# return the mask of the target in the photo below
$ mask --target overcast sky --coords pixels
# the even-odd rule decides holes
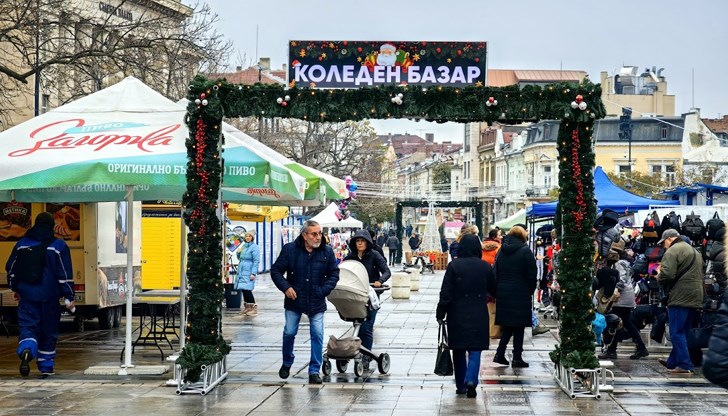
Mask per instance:
[[[219,30],[233,41],[238,52],[248,58],[248,64],[255,64],[258,57],[270,57],[273,69],[287,62],[288,40],[373,40],[432,41],[488,41],[488,69],[554,69],[585,70],[593,81],[598,82],[600,71],[615,72],[623,65],[664,68],[669,93],[676,96],[676,114],[684,113],[694,106],[700,108],[703,117],[715,118],[728,113],[728,0],[704,0],[692,2],[681,0],[628,1],[616,0],[605,2],[582,0],[449,0],[370,0],[365,2],[344,0],[283,0],[269,1],[204,0],[221,18]],[[397,121],[372,121],[380,133],[435,133],[437,141],[462,139],[463,127],[455,123],[440,125],[424,122]],[[259,29],[256,56],[256,25]],[[194,0],[182,0],[189,5]]]

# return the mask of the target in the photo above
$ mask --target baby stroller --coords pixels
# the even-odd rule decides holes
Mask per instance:
[[[360,328],[367,316],[368,310],[371,305],[369,292],[370,288],[367,271],[359,261],[347,260],[339,264],[340,272],[339,280],[336,287],[327,298],[336,308],[342,320],[353,323],[353,327],[338,338],[331,336],[323,357],[322,372],[324,376],[330,375],[332,370],[330,359],[335,360],[337,369],[340,373],[346,372],[350,360],[354,359],[354,374],[360,378],[364,373],[363,359],[365,356],[376,362],[380,373],[385,374],[390,370],[390,356],[386,353],[376,354],[361,345],[361,340],[358,336]],[[378,292],[386,291],[387,287],[373,289]]]

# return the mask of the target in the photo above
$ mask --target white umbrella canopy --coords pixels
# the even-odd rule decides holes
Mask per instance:
[[[185,146],[189,130],[184,122],[185,108],[159,94],[135,78],[129,77],[120,83],[60,107],[0,133],[0,154],[3,158],[3,165],[0,169],[0,200],[13,200],[32,202],[94,202],[123,200],[126,194],[126,186],[134,186],[134,200],[180,200],[186,189],[187,150]],[[224,145],[225,171],[223,175],[223,197],[226,201],[294,205],[304,199],[306,181],[302,176],[274,160],[270,160],[240,141],[232,141]]]

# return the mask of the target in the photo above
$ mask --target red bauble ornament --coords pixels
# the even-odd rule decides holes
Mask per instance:
[[[287,105],[288,103],[284,101],[284,102],[281,103],[282,108],[283,107],[287,107]]]
[[[457,55],[460,55],[458,56],[462,55],[462,50],[457,50]]]
[[[437,54],[441,53],[442,49],[441,51],[441,48],[437,47],[439,48],[436,48],[436,53],[439,53]]]
[[[362,47],[358,47],[357,50],[357,52],[361,53],[363,51]]]
[[[205,99],[206,98],[206,94],[205,93],[201,93],[200,96],[201,99]]]
[[[493,98],[492,96],[488,98],[488,102],[493,103],[495,101],[494,96]]]
[[[575,100],[577,103],[581,103],[583,100],[583,99],[582,95],[577,95]]]
[[[421,43],[422,46],[426,46],[427,44],[428,43],[424,41],[422,42]]]
[[[343,46],[347,46],[348,45],[348,41],[344,41],[342,42]]]
[[[479,63],[480,60],[479,57],[477,57],[473,60],[477,63]]]

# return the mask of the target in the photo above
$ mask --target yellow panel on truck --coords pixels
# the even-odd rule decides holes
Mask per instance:
[[[180,288],[180,266],[181,222],[179,218],[150,217],[142,216],[142,223],[142,290],[168,290]]]

